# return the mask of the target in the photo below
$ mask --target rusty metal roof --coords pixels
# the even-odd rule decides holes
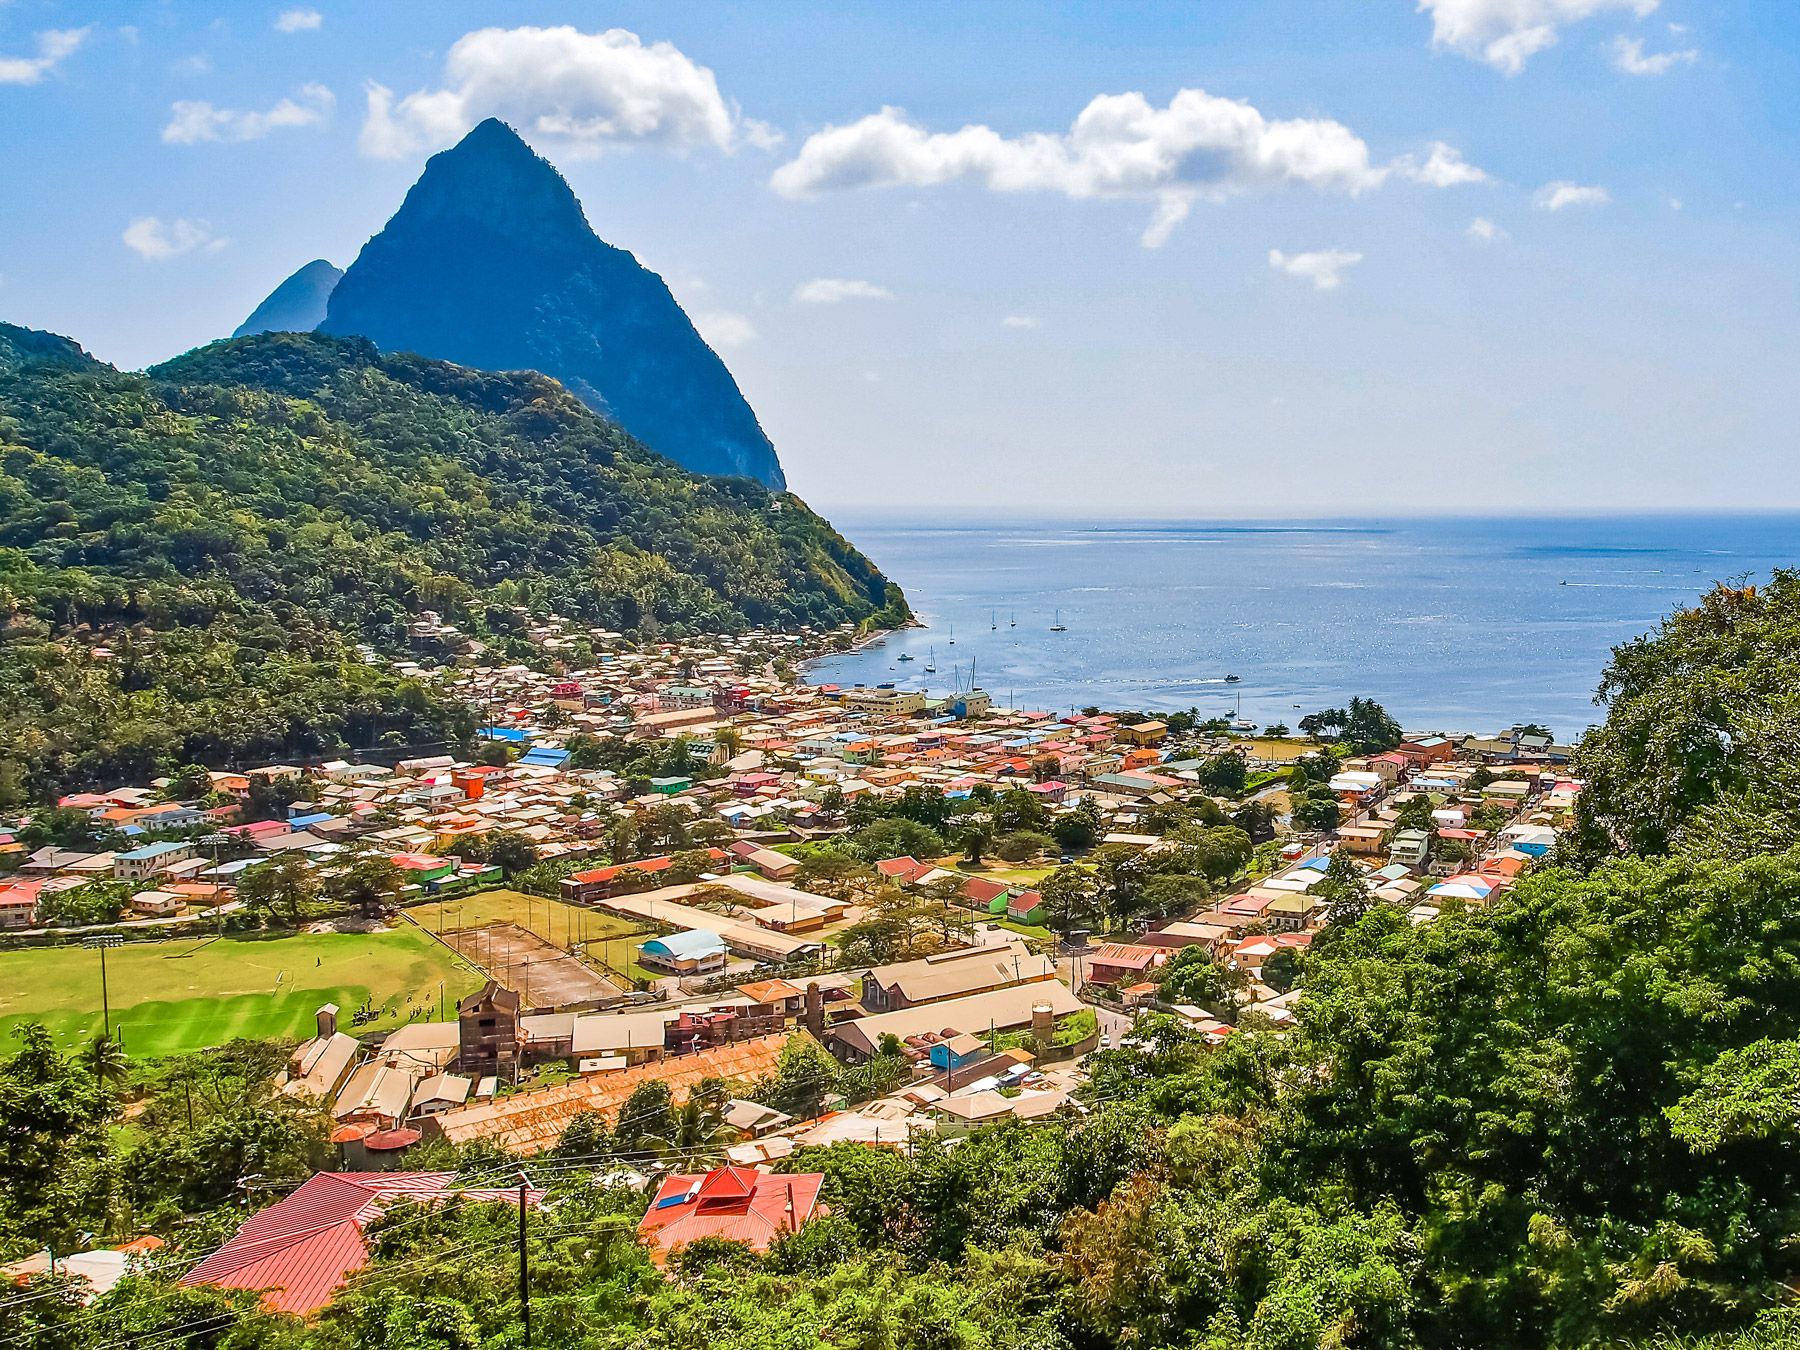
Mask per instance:
[[[515,1153],[536,1153],[555,1145],[571,1121],[584,1112],[596,1113],[612,1121],[636,1087],[648,1081],[664,1081],[678,1104],[704,1079],[753,1081],[774,1073],[786,1033],[737,1042],[692,1054],[648,1063],[448,1111],[431,1118],[428,1126],[459,1147],[475,1140],[491,1141]]]

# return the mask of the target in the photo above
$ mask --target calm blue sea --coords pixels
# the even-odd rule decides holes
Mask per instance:
[[[1165,711],[1197,706],[1205,716],[1237,710],[1262,725],[1364,695],[1381,701],[1410,730],[1490,731],[1532,720],[1570,738],[1600,718],[1591,698],[1611,647],[1646,631],[1718,580],[1763,579],[1773,567],[1800,565],[1800,516],[1258,523],[1034,523],[963,526],[838,517],[837,526],[903,587],[927,627],[813,667],[814,682],[887,683],[946,691],[973,678],[1002,704],[1062,711],[1088,704]],[[938,674],[923,673],[933,651]],[[1067,632],[1050,631],[1059,614]]]

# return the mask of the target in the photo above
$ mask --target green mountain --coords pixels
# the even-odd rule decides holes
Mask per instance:
[[[775,451],[725,365],[701,338],[660,277],[595,235],[567,182],[503,123],[489,118],[431,161],[392,219],[370,240],[331,294],[322,332],[367,337],[383,350],[415,352],[487,370],[537,369],[556,378],[591,407],[618,421],[638,440],[694,472],[752,477],[777,490],[786,485]]]
[[[409,355],[383,355],[369,341],[284,332],[215,343],[140,375],[113,370],[62,338],[0,324],[0,798],[32,792],[145,775],[191,759],[213,764],[308,754],[344,747],[454,739],[466,731],[466,715],[355,655],[357,643],[399,651],[417,614],[428,609],[506,651],[524,613],[553,611],[583,623],[650,635],[902,618],[906,602],[867,559],[799,501],[746,479],[709,479],[677,469],[540,374],[491,374]]]
[[[345,273],[325,259],[316,259],[300,268],[281,283],[233,333],[232,337],[243,337],[270,331],[311,331],[325,319],[330,294]]]

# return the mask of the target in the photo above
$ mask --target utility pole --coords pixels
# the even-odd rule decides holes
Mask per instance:
[[[222,901],[219,882],[220,852],[221,848],[232,842],[230,837],[221,833],[215,832],[202,837],[198,842],[203,846],[210,846],[213,860],[212,877],[212,898],[217,934],[223,935],[223,924]]]
[[[122,945],[124,939],[122,935],[114,933],[90,935],[83,940],[83,946],[99,950],[103,1004],[103,1026],[106,1039],[111,1039],[110,1024],[110,1009],[105,952],[108,948]]]
[[[519,1285],[524,1347],[530,1347],[532,1343],[529,1297],[529,1267],[527,1233],[528,1179],[522,1170],[518,1175],[518,1208],[519,1224],[518,1231]]]

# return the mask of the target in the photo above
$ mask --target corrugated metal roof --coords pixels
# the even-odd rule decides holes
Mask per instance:
[[[393,1199],[438,1200],[449,1194],[457,1174],[448,1172],[393,1172],[368,1174],[317,1174],[288,1196],[249,1218],[232,1238],[185,1274],[180,1283],[264,1291],[263,1303],[273,1310],[304,1317],[324,1307],[350,1274],[367,1263],[368,1255],[363,1229]],[[491,1199],[513,1198],[514,1191],[464,1191],[471,1197]],[[542,1191],[530,1191],[527,1199],[534,1204],[542,1199]]]
[[[459,1146],[478,1139],[495,1142],[515,1153],[534,1154],[555,1145],[570,1122],[582,1112],[593,1112],[612,1120],[636,1087],[647,1081],[664,1081],[677,1103],[706,1078],[753,1081],[773,1073],[787,1036],[782,1034],[737,1042],[677,1058],[650,1062],[620,1071],[588,1076],[575,1081],[449,1111],[431,1118],[427,1127]]]
[[[757,1169],[731,1166],[702,1174],[676,1174],[665,1177],[637,1230],[651,1248],[652,1258],[660,1263],[672,1250],[701,1238],[718,1238],[746,1243],[757,1251],[766,1250],[780,1233],[795,1231],[818,1211],[818,1198],[824,1179],[824,1174],[773,1174]]]

